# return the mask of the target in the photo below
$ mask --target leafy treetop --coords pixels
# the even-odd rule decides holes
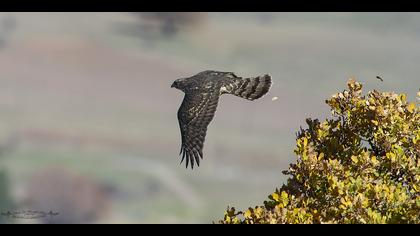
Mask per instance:
[[[348,89],[334,95],[325,102],[331,107],[332,118],[321,122],[317,119],[306,119],[307,128],[299,131],[297,135],[295,153],[298,159],[283,173],[291,176],[287,182],[268,197],[263,206],[251,207],[244,211],[237,211],[229,206],[220,223],[244,223],[248,224],[263,223],[420,223],[420,114],[416,103],[408,102],[406,95],[389,92],[370,91],[367,95],[362,95],[362,84],[354,80],[349,80],[347,84]],[[420,101],[420,90],[416,99]]]

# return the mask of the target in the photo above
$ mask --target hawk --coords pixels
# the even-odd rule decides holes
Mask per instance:
[[[272,82],[271,76],[267,74],[262,76],[246,78],[238,77],[232,72],[223,72],[207,70],[188,78],[183,78],[175,80],[171,86],[183,91],[185,95],[177,114],[181,133],[182,144],[179,155],[182,155],[181,164],[186,158],[186,169],[191,162],[191,169],[193,169],[195,161],[199,167],[200,161],[203,157],[203,147],[208,126],[215,114],[219,98],[223,94],[232,94],[250,100],[255,100],[265,95],[270,89]]]

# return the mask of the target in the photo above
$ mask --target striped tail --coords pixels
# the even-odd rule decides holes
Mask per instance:
[[[272,80],[270,75],[265,75],[256,77],[248,78],[239,78],[241,77],[234,78],[233,83],[232,83],[226,87],[230,88],[225,92],[250,100],[254,100],[259,98],[265,95],[269,90],[272,84]]]

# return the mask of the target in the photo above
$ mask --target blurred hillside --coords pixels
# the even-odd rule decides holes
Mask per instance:
[[[32,177],[41,170],[48,174],[51,166],[63,168],[76,175],[81,175],[100,186],[105,186],[109,207],[106,215],[97,218],[100,223],[208,223],[218,218],[228,204],[241,208],[256,204],[284,181],[281,170],[286,169],[293,156],[295,133],[308,117],[321,117],[328,112],[324,100],[333,93],[351,76],[357,77],[368,89],[377,88],[388,90],[396,87],[413,99],[419,87],[418,68],[416,62],[420,60],[420,14],[414,13],[200,13],[192,16],[128,13],[0,13],[0,45],[0,165],[7,168],[12,195],[19,206],[24,207]],[[202,165],[193,171],[179,165],[180,134],[176,114],[183,97],[182,92],[169,88],[173,80],[194,74],[207,69],[233,71],[240,76],[251,76],[268,73],[273,76],[274,84],[269,94],[261,99],[251,102],[232,96],[223,96],[214,119],[207,134]],[[384,82],[374,79],[380,74]],[[280,97],[275,102],[270,99],[275,96]]]

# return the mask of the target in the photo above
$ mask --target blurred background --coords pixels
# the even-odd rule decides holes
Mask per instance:
[[[15,219],[0,214],[0,223],[209,223],[222,218],[227,205],[242,208],[261,204],[276,187],[280,187],[287,177],[281,173],[295,158],[293,153],[296,130],[305,125],[305,117],[326,118],[330,112],[324,101],[333,94],[344,89],[348,77],[355,77],[368,89],[388,90],[406,94],[412,102],[419,88],[420,34],[420,14],[416,13],[0,13],[0,211],[30,210],[59,212],[58,216],[34,219]],[[175,79],[190,76],[207,69],[235,72],[239,76],[253,76],[270,73],[275,83],[267,96],[252,102],[226,94],[221,98],[216,115],[208,130],[201,167],[191,170],[179,164],[180,133],[176,114],[183,98],[183,92],[169,87]],[[385,82],[375,79],[378,74]]]

